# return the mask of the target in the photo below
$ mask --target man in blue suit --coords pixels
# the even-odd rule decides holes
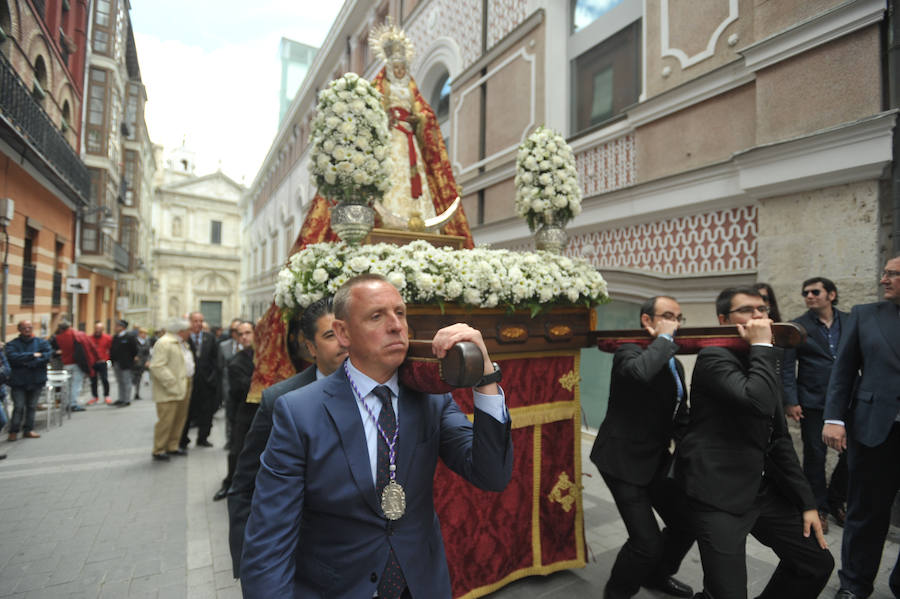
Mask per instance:
[[[340,344],[348,348],[349,358],[333,375],[278,398],[275,403],[272,434],[262,457],[240,565],[244,597],[397,598],[450,598],[451,588],[439,523],[434,510],[433,479],[438,457],[453,470],[483,490],[502,492],[510,480],[513,460],[509,416],[499,382],[499,367],[491,363],[480,332],[462,323],[441,329],[434,337],[433,350],[440,359],[456,342],[471,341],[480,347],[486,369],[474,392],[474,424],[461,412],[450,395],[424,395],[399,385],[397,371],[409,348],[405,305],[397,290],[380,275],[361,275],[345,283],[335,295],[333,328]]]
[[[900,486],[900,399],[900,254],[887,261],[880,280],[886,301],[854,306],[849,316],[827,391],[823,439],[828,446],[838,450],[847,449],[849,477],[847,513],[841,551],[840,587],[835,599],[867,598],[872,592],[890,520],[891,507]],[[895,597],[900,597],[900,568],[895,564],[889,582]]]
[[[808,311],[792,321],[802,326],[808,333],[806,340],[796,348],[785,350],[782,373],[784,385],[784,410],[787,417],[799,422],[803,447],[803,471],[814,493],[823,531],[828,532],[827,518],[829,511],[839,525],[844,523],[847,479],[846,454],[841,453],[831,477],[830,484],[826,484],[825,469],[827,447],[822,439],[823,418],[826,392],[834,361],[841,344],[842,334],[848,314],[835,308],[838,302],[838,290],[833,281],[823,277],[813,277],[803,282],[801,290]]]

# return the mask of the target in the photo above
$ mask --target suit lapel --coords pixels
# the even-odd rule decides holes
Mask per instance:
[[[339,369],[337,375],[330,378],[325,390],[329,396],[324,405],[334,422],[354,480],[366,503],[378,514],[382,513],[376,499],[372,473],[365,436],[356,399],[343,369]]]
[[[891,302],[885,301],[877,304],[877,311],[876,318],[879,329],[884,338],[886,343],[897,359],[900,359],[900,344],[897,343],[900,338],[900,318],[898,315],[897,307]]]
[[[397,459],[397,467],[398,481],[403,485],[408,479],[409,471],[415,449],[418,442],[418,434],[422,427],[422,408],[425,401],[415,396],[415,392],[400,385],[400,396],[398,400],[399,422],[399,431]]]

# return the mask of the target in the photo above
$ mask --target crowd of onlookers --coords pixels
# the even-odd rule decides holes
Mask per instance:
[[[157,341],[166,335],[165,327],[154,330],[152,336],[144,326],[130,326],[126,320],[114,320],[112,334],[107,333],[105,323],[96,321],[90,334],[75,328],[64,318],[59,321],[55,331],[46,339],[34,334],[34,324],[28,319],[17,323],[18,335],[0,348],[0,431],[5,429],[9,443],[20,438],[40,438],[35,430],[35,414],[40,410],[57,408],[71,412],[86,412],[86,406],[107,405],[119,408],[130,406],[132,401],[140,400],[142,383],[149,382],[147,373]],[[213,411],[219,406],[222,389],[219,383],[224,365],[217,362],[218,343],[234,338],[230,332],[219,338],[214,338],[199,312],[191,315],[187,328],[193,335],[187,342],[192,352],[198,336],[202,333],[204,344],[199,348],[198,363],[204,379],[194,421],[202,423],[199,445],[208,445],[207,437]],[[83,390],[89,380],[90,397],[82,398]],[[116,395],[112,397],[110,379],[115,381]],[[48,378],[48,374],[65,373],[64,377]],[[216,327],[215,334],[221,334],[221,327]],[[11,414],[6,404],[11,402]]]

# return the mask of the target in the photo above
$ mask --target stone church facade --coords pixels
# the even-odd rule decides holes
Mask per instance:
[[[210,326],[227,326],[231,319],[240,315],[238,291],[241,263],[241,230],[238,203],[244,188],[219,171],[205,176],[193,175],[193,164],[190,158],[176,158],[169,160],[156,189],[153,218],[154,238],[154,282],[153,301],[154,327],[164,326],[166,318],[198,310],[202,312]]]

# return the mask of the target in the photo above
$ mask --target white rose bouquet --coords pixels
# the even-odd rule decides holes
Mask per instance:
[[[519,147],[517,158],[515,182],[516,188],[515,208],[518,215],[525,218],[531,231],[535,231],[540,225],[552,223],[563,225],[581,212],[581,188],[578,182],[574,155],[570,147],[559,133],[540,125]]]
[[[384,244],[354,246],[341,243],[312,244],[291,256],[286,267],[279,273],[275,295],[275,304],[288,311],[301,309],[324,296],[332,294],[351,277],[365,273],[376,273],[385,276],[400,292],[406,303],[441,305],[448,302],[488,308],[503,306],[513,309],[529,308],[535,314],[545,306],[557,304],[582,304],[591,306],[608,301],[606,281],[586,260],[570,258],[548,252],[519,252],[487,249],[461,250],[434,247],[421,239],[403,246]]]
[[[391,168],[389,145],[390,137],[387,115],[382,106],[381,95],[368,81],[354,73],[346,73],[320,92],[316,115],[312,127],[312,149],[310,171],[322,195],[330,199],[358,198],[370,203],[373,198],[380,198],[388,187]]]

